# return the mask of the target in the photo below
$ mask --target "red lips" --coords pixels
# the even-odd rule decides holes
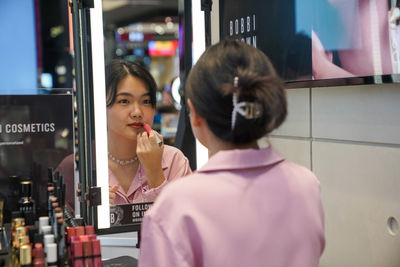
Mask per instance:
[[[141,129],[143,127],[143,123],[133,123],[128,125],[131,126],[129,127],[136,129]]]

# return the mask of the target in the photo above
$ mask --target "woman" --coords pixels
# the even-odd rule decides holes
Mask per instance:
[[[320,196],[320,185],[314,174],[306,168],[288,161],[276,153],[272,147],[259,148],[256,141],[279,126],[286,117],[286,99],[282,82],[275,72],[269,60],[260,50],[239,41],[223,41],[210,47],[200,58],[191,71],[186,82],[186,94],[192,128],[195,136],[209,150],[209,160],[204,166],[191,175],[164,188],[156,202],[145,215],[142,224],[141,248],[139,266],[147,267],[180,266],[215,267],[225,266],[236,267],[249,266],[316,267],[325,245],[323,211]]]
[[[144,129],[145,124],[152,125],[155,112],[157,87],[153,78],[147,70],[139,65],[126,61],[116,60],[106,66],[107,120],[108,138],[110,200],[111,204],[118,204],[140,202],[153,202],[166,183],[191,173],[188,160],[179,149],[170,146],[157,143],[156,134],[162,140],[162,136],[155,131],[147,133]]]

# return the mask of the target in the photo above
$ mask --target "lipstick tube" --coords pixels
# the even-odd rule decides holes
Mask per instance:
[[[143,122],[143,127],[147,133],[147,134],[151,134],[150,133],[153,129],[152,130],[148,123]],[[158,145],[160,146],[162,145],[162,141],[158,135],[156,134],[155,133],[155,137]]]
[[[92,225],[86,225],[88,226],[84,226],[85,231],[85,235],[89,235],[94,234],[94,226]]]
[[[83,248],[84,264],[85,267],[93,267],[92,254],[92,245],[91,240],[84,240],[86,241],[82,241]]]
[[[83,255],[82,242],[78,240],[73,240],[71,244],[71,248],[72,256],[71,258],[72,262],[72,267],[83,267]]]
[[[101,251],[100,240],[96,239],[95,240],[91,240],[92,246],[92,253],[93,263],[93,267],[100,267],[102,266],[101,257]]]

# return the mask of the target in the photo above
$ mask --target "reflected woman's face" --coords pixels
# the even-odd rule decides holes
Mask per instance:
[[[155,113],[155,110],[152,105],[149,92],[145,84],[142,80],[130,75],[129,75],[121,81],[117,88],[116,98],[114,104],[107,108],[107,113],[108,135],[112,138],[121,138],[135,140],[138,132],[143,132],[143,122],[145,122],[152,126]]]

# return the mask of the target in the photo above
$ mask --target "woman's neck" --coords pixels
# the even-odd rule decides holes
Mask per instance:
[[[135,141],[131,140],[127,140],[120,137],[116,138],[108,138],[108,152],[112,154],[115,157],[119,159],[128,159],[132,158],[136,156],[136,139]]]
[[[252,143],[242,144],[238,145],[223,141],[219,139],[220,140],[215,140],[210,142],[212,143],[209,143],[208,156],[209,158],[214,155],[218,152],[222,150],[244,149],[258,149],[259,147],[257,143],[257,141],[251,142]]]

